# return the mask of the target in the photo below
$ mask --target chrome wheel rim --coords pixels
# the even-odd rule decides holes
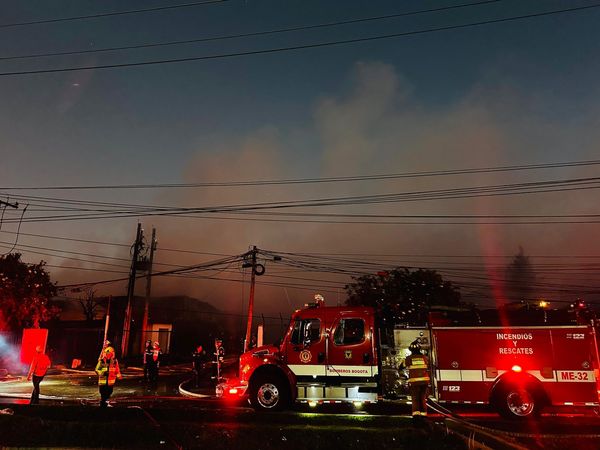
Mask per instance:
[[[265,408],[273,408],[279,402],[280,396],[277,386],[270,383],[265,383],[260,386],[257,393],[257,399],[260,405]]]
[[[534,402],[532,396],[526,391],[522,391],[518,392],[514,391],[508,394],[506,399],[508,408],[514,415],[522,417],[530,415],[532,413],[534,406]]]

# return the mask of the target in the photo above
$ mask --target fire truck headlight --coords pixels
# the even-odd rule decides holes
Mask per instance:
[[[353,403],[355,408],[361,408],[363,404],[363,402],[359,401],[354,401]]]
[[[521,366],[517,365],[513,365],[511,369],[513,372],[518,373],[522,372],[522,370]]]
[[[238,392],[237,388],[230,388],[228,392],[229,392],[230,395],[236,395]]]
[[[317,406],[317,402],[313,401],[309,401],[308,404],[311,407],[315,407]]]

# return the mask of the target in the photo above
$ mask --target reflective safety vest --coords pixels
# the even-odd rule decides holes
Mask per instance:
[[[428,369],[428,361],[426,356],[419,354],[414,355],[410,355],[406,358],[405,363],[408,368],[409,372],[409,384],[414,385],[428,384],[430,380]]]
[[[104,359],[100,359],[97,364],[95,371],[98,375],[98,385],[107,385],[111,386],[115,384],[116,378],[122,378],[117,360],[113,358],[109,362]]]

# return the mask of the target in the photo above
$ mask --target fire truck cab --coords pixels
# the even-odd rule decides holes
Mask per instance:
[[[367,307],[325,307],[322,302],[317,301],[306,308],[295,312],[281,344],[255,348],[241,355],[239,365],[239,379],[231,379],[217,387],[217,396],[247,396],[256,410],[275,410],[284,408],[294,401],[325,403],[356,402],[377,402],[379,369],[378,346],[374,310]]]

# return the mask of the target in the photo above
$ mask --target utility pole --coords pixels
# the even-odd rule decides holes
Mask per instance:
[[[17,202],[11,204],[11,203],[0,200],[0,207],[2,207],[3,206],[5,210],[8,207],[15,208],[13,209],[18,209],[19,205],[19,203]],[[1,229],[2,222],[0,219],[0,227]],[[4,215],[4,211],[2,214],[2,218]]]
[[[149,301],[151,294],[152,273],[153,269],[153,260],[154,252],[157,246],[156,233],[156,229],[152,228],[152,234],[148,266],[146,284],[146,292],[145,299],[144,312],[142,324],[142,328],[141,351],[144,352],[145,350],[145,342],[147,338],[147,332],[149,313]]]
[[[253,245],[253,249],[248,253],[251,257],[251,263],[244,263],[242,267],[252,267],[251,278],[251,282],[249,298],[248,310],[247,329],[245,338],[244,343],[244,352],[246,352],[250,346],[251,340],[252,323],[253,315],[254,302],[255,284],[255,280],[257,273],[257,247]],[[258,264],[258,266],[262,267],[262,271],[258,272],[261,276],[264,272],[264,266]]]
[[[143,231],[141,227],[141,223],[138,223],[137,228],[136,239],[134,245],[133,253],[128,286],[127,303],[125,314],[123,331],[123,335],[121,343],[121,356],[126,357],[128,353],[131,325],[132,305],[134,293],[136,276],[137,265],[140,251],[142,245]]]

